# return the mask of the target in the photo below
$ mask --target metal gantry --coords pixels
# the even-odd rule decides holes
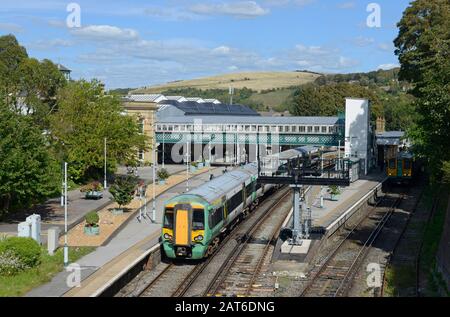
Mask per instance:
[[[350,161],[347,159],[323,159],[321,153],[320,158],[313,159],[310,157],[298,157],[276,162],[275,169],[272,161],[269,169],[264,164],[264,160],[258,159],[258,181],[262,184],[289,185],[293,191],[293,221],[292,238],[291,243],[295,245],[301,245],[303,239],[309,237],[310,225],[307,220],[302,222],[304,211],[311,212],[305,206],[305,194],[306,186],[340,186],[344,187],[350,185]],[[335,169],[336,165],[342,168]],[[312,217],[309,213],[308,218]]]

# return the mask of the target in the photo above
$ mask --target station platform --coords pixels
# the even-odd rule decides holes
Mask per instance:
[[[325,235],[333,233],[346,218],[348,214],[352,212],[352,208],[361,201],[371,192],[382,184],[387,177],[382,173],[374,173],[356,181],[349,186],[341,188],[341,195],[337,201],[331,200],[331,196],[327,191],[328,187],[311,186],[305,195],[306,202],[306,206],[311,209],[311,240],[305,240],[307,247],[304,246],[295,248],[288,247],[287,242],[279,241],[274,255],[274,259],[285,260],[294,260],[298,262],[304,262],[310,249]],[[284,223],[283,227],[292,229],[293,225],[292,211]],[[322,192],[323,198],[323,207],[320,206],[320,198]]]
[[[85,297],[96,296],[98,289],[105,285],[118,274],[126,269],[131,263],[154,247],[159,245],[159,239],[161,228],[163,204],[167,200],[186,191],[186,182],[182,182],[170,188],[156,197],[157,222],[153,223],[150,219],[145,218],[140,222],[136,220],[130,221],[107,245],[96,248],[93,252],[78,260],[76,264],[80,266],[81,279],[81,283],[80,287],[70,287],[67,282],[73,275],[73,271],[63,271],[57,274],[50,282],[30,291],[26,296],[29,297],[60,297],[64,296],[77,297]],[[209,180],[210,174],[212,174],[216,177],[222,175],[223,168],[214,168],[207,172],[191,177],[189,181],[190,188],[195,188]],[[152,205],[151,199],[148,203],[150,209]]]

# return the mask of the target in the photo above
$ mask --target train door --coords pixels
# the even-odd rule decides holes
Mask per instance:
[[[174,210],[175,214],[175,223],[174,225],[175,245],[180,246],[190,246],[190,241],[191,223],[192,211],[191,213],[192,208],[190,205],[184,204],[179,204],[181,205],[176,205]]]
[[[398,177],[402,177],[403,175],[403,159],[398,159],[397,162],[397,175]]]

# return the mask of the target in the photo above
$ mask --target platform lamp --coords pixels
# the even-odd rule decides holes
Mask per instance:
[[[68,266],[69,262],[69,257],[68,242],[67,238],[68,228],[68,201],[67,197],[68,195],[67,191],[68,189],[67,176],[68,172],[67,171],[68,164],[66,161],[64,164],[64,226],[65,230],[64,247],[63,251],[64,257],[64,267]]]

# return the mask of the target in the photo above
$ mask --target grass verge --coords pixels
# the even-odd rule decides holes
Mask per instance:
[[[11,297],[22,296],[34,288],[35,288],[50,281],[55,275],[63,270],[63,249],[61,248],[52,256],[48,255],[47,251],[43,247],[40,265],[34,268],[22,272],[14,276],[8,277],[4,276],[0,276],[0,297]],[[88,247],[74,247],[69,249],[69,256],[70,262],[74,262],[93,251],[96,248]]]

